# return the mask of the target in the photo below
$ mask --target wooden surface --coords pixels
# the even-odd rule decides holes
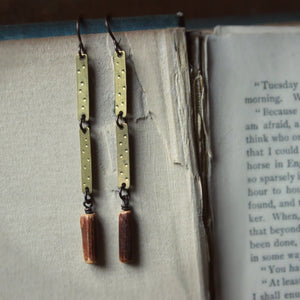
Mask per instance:
[[[82,214],[80,220],[81,229],[82,233],[82,243],[83,249],[84,259],[87,264],[92,264],[96,263],[95,246],[96,243],[95,238],[95,231],[96,215],[97,214],[94,213],[90,214]]]
[[[142,2],[137,0],[121,1],[114,1],[76,0],[78,1],[66,0],[41,1],[31,0],[2,0],[0,3],[0,24],[10,24],[34,22],[40,22],[66,20],[71,20],[76,19],[80,15],[86,18],[102,18],[108,13],[113,16],[120,17],[156,14],[173,14],[179,11],[183,12],[186,18],[202,18],[232,16],[248,16],[258,14],[283,13],[294,13],[300,10],[300,1],[296,0],[284,1],[286,0],[276,0],[278,1],[266,0],[245,1],[233,0],[223,1],[219,0],[211,1],[198,1],[190,0],[182,1],[176,0],[172,1],[168,0],[155,1],[151,2]]]
[[[132,232],[132,214],[131,210],[126,210],[128,211],[121,211],[119,215],[119,258],[121,262],[126,263],[130,262],[131,261],[132,253],[132,242],[131,238]]]

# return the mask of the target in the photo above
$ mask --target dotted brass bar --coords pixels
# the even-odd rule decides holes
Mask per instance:
[[[129,196],[128,191],[130,187],[130,163],[129,140],[128,126],[126,122],[127,110],[127,94],[126,71],[126,55],[124,50],[116,50],[114,54],[115,82],[115,103],[116,125],[117,160],[118,170],[118,186],[120,189],[120,196],[123,202],[122,206],[122,210],[119,215],[119,258],[121,262],[128,263],[131,261],[132,249],[131,237],[132,215],[131,210],[129,210]],[[125,192],[125,194],[121,193]]]
[[[125,118],[127,114],[127,94],[126,71],[126,56],[125,51],[114,52],[115,85],[115,113],[117,117],[121,114],[121,118]],[[129,151],[129,142],[128,127],[126,122],[122,122],[121,126],[116,126],[117,153],[118,175],[118,187],[121,188],[122,184],[125,184],[125,189],[129,189],[130,185],[130,174]]]
[[[126,66],[125,51],[120,51],[119,55],[116,51],[114,54],[114,58],[115,80],[115,109],[116,117],[122,110],[122,116],[125,118],[127,114],[127,93],[126,72]]]
[[[118,176],[118,186],[120,188],[124,182],[125,184],[125,188],[129,190],[130,184],[130,171],[129,140],[128,127],[126,123],[123,123],[121,128],[120,129],[117,125],[116,127],[117,147],[117,154]]]
[[[92,177],[91,146],[90,133],[90,129],[88,126],[84,131],[80,129],[79,130],[80,142],[81,162],[81,166],[82,188],[82,192],[85,193],[87,187],[89,189],[89,193],[92,193]]]
[[[87,54],[83,54],[82,56],[78,55],[76,57],[76,62],[77,84],[77,88],[78,116],[78,120],[82,120],[81,119],[83,115],[85,116],[85,120],[88,121],[89,119],[89,93],[88,72],[88,59]]]
[[[82,236],[82,240],[84,259],[87,264],[92,264],[96,263],[95,250],[95,234],[96,216],[92,209],[93,205],[92,171],[91,144],[89,103],[89,88],[88,65],[88,58],[81,40],[79,28],[79,19],[76,25],[79,42],[79,52],[76,58],[77,95],[77,115],[79,123],[80,152],[81,160],[82,193],[84,194],[84,202],[83,202],[85,214],[81,215],[80,221]]]
[[[121,262],[126,263],[130,262],[132,258],[132,243],[131,239],[132,239],[131,235],[132,219],[132,214],[131,210],[127,210],[125,211],[121,211],[119,215],[119,258]]]
[[[81,227],[82,237],[83,253],[85,262],[89,264],[93,264],[96,263],[95,241],[95,231],[96,215],[97,214],[94,213],[90,214],[82,214],[80,219],[80,223]]]

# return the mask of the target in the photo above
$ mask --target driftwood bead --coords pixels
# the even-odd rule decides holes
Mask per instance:
[[[81,229],[82,233],[82,241],[84,258],[85,262],[89,264],[93,264],[96,263],[95,250],[95,231],[96,219],[96,215],[97,214],[94,213],[90,214],[82,214],[80,220]]]
[[[126,210],[128,211],[121,211],[119,215],[119,258],[121,262],[125,263],[130,262],[132,253],[131,234],[132,218],[132,214],[131,210]]]

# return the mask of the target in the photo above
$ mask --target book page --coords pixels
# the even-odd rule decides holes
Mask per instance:
[[[209,88],[211,139],[213,151],[212,172],[210,183],[210,194],[214,212],[216,269],[216,287],[219,293],[219,299],[234,300],[300,299],[300,71],[299,67],[300,57],[300,30],[285,28],[273,28],[273,30],[259,28],[248,30],[229,30],[219,30],[207,39],[207,68]]]
[[[189,72],[186,49],[185,31],[182,27],[162,30],[151,30],[114,33],[126,53],[127,67],[128,124],[130,139],[130,160],[131,182],[130,205],[133,211],[133,260],[129,265],[119,262],[118,217],[122,207],[117,184],[117,159],[114,75],[113,55],[114,46],[109,34],[91,34],[81,36],[89,58],[90,113],[94,205],[99,225],[96,233],[98,265],[87,265],[83,258],[80,225],[80,215],[84,212],[81,180],[79,130],[77,111],[76,56],[78,52],[78,40],[76,36],[4,41],[0,41],[0,80],[1,140],[0,237],[0,277],[1,299],[182,299],[205,299],[204,276],[202,263],[203,245],[201,227],[201,185],[195,166],[195,156],[191,111]]]

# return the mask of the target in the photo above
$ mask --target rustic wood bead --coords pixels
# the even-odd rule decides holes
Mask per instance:
[[[132,253],[131,233],[132,219],[132,214],[131,210],[126,210],[128,211],[121,211],[119,215],[119,258],[121,262],[125,263],[130,262]]]
[[[95,248],[95,231],[96,219],[96,215],[97,214],[94,213],[90,214],[82,214],[80,220],[81,229],[82,233],[82,241],[84,258],[85,262],[89,264],[93,264],[96,263]]]

